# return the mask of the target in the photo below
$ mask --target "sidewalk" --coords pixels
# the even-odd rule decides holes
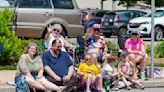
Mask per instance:
[[[13,70],[11,71],[0,71],[0,82],[1,80],[0,85],[0,92],[15,92],[15,86],[11,86],[7,84],[7,82],[13,79],[14,79],[15,73],[17,71]],[[160,87],[164,87],[164,78],[162,79],[158,79],[160,78],[156,79],[149,79],[143,82],[143,84],[145,87],[146,88],[153,88]]]

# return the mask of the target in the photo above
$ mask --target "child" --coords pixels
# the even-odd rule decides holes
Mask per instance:
[[[109,54],[107,54],[104,58],[105,61],[104,62],[102,70],[103,76],[104,77],[108,79],[110,79],[110,83],[111,85],[109,86],[113,88],[111,89],[117,91],[120,89],[116,86],[118,86],[117,83],[117,79],[119,75],[119,72],[117,72],[114,65],[116,64],[116,59],[112,56]]]
[[[143,84],[140,84],[138,80],[134,80],[131,76],[130,78],[130,65],[128,61],[129,61],[128,58],[128,53],[124,51],[120,54],[120,62],[118,66],[118,70],[120,74],[120,77],[125,84],[127,90],[130,90],[131,89],[130,85],[127,80],[128,80],[133,83],[137,86],[141,88],[142,89],[143,89],[145,88],[141,85]]]
[[[77,71],[81,78],[85,81],[86,81],[86,88],[87,92],[91,92],[90,89],[91,83],[97,83],[98,87],[98,90],[101,92],[102,92],[102,76],[101,76],[99,68],[93,63],[92,56],[88,54],[85,56],[85,59],[80,65]]]

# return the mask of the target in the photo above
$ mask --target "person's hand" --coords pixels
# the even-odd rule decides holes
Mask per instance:
[[[61,81],[62,80],[61,77],[58,76],[54,76],[53,78],[58,81]]]
[[[63,77],[63,81],[66,82],[70,80],[71,78],[71,76],[67,75]]]
[[[47,28],[47,29],[49,33],[52,32],[53,29],[51,23]]]

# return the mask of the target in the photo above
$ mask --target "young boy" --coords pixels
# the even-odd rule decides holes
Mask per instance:
[[[143,84],[140,84],[138,80],[134,80],[130,75],[130,65],[128,61],[129,61],[128,56],[128,52],[124,51],[120,54],[120,61],[118,65],[118,71],[120,75],[120,77],[124,83],[126,87],[127,90],[130,90],[131,89],[130,85],[128,81],[132,82],[133,83],[137,86],[142,89],[143,89],[145,88],[141,85]]]
[[[105,55],[107,56],[103,59],[105,60],[103,66],[102,71],[103,77],[110,80],[110,86],[112,89],[113,90],[117,91],[120,89],[116,86],[118,86],[117,82],[118,83],[117,81],[119,80],[117,80],[119,75],[119,72],[117,72],[114,65],[116,64],[116,60],[113,56],[109,55]]]

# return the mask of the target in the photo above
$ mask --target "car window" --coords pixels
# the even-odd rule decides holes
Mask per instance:
[[[116,15],[117,14],[111,13],[106,13],[108,14],[104,14],[103,18],[108,19],[114,19]]]
[[[52,0],[54,7],[54,8],[63,9],[73,9],[74,8],[72,0]]]
[[[94,15],[97,17],[104,17],[102,16],[106,13],[104,12],[98,12]]]
[[[130,13],[121,13],[117,16],[121,19],[124,20],[130,19],[131,15],[130,17]]]
[[[156,10],[154,14],[154,17],[160,17],[164,15],[164,10]],[[152,14],[151,13],[146,15],[147,17],[151,17]]]
[[[51,8],[51,5],[49,0],[19,0],[19,7],[22,8]]]

